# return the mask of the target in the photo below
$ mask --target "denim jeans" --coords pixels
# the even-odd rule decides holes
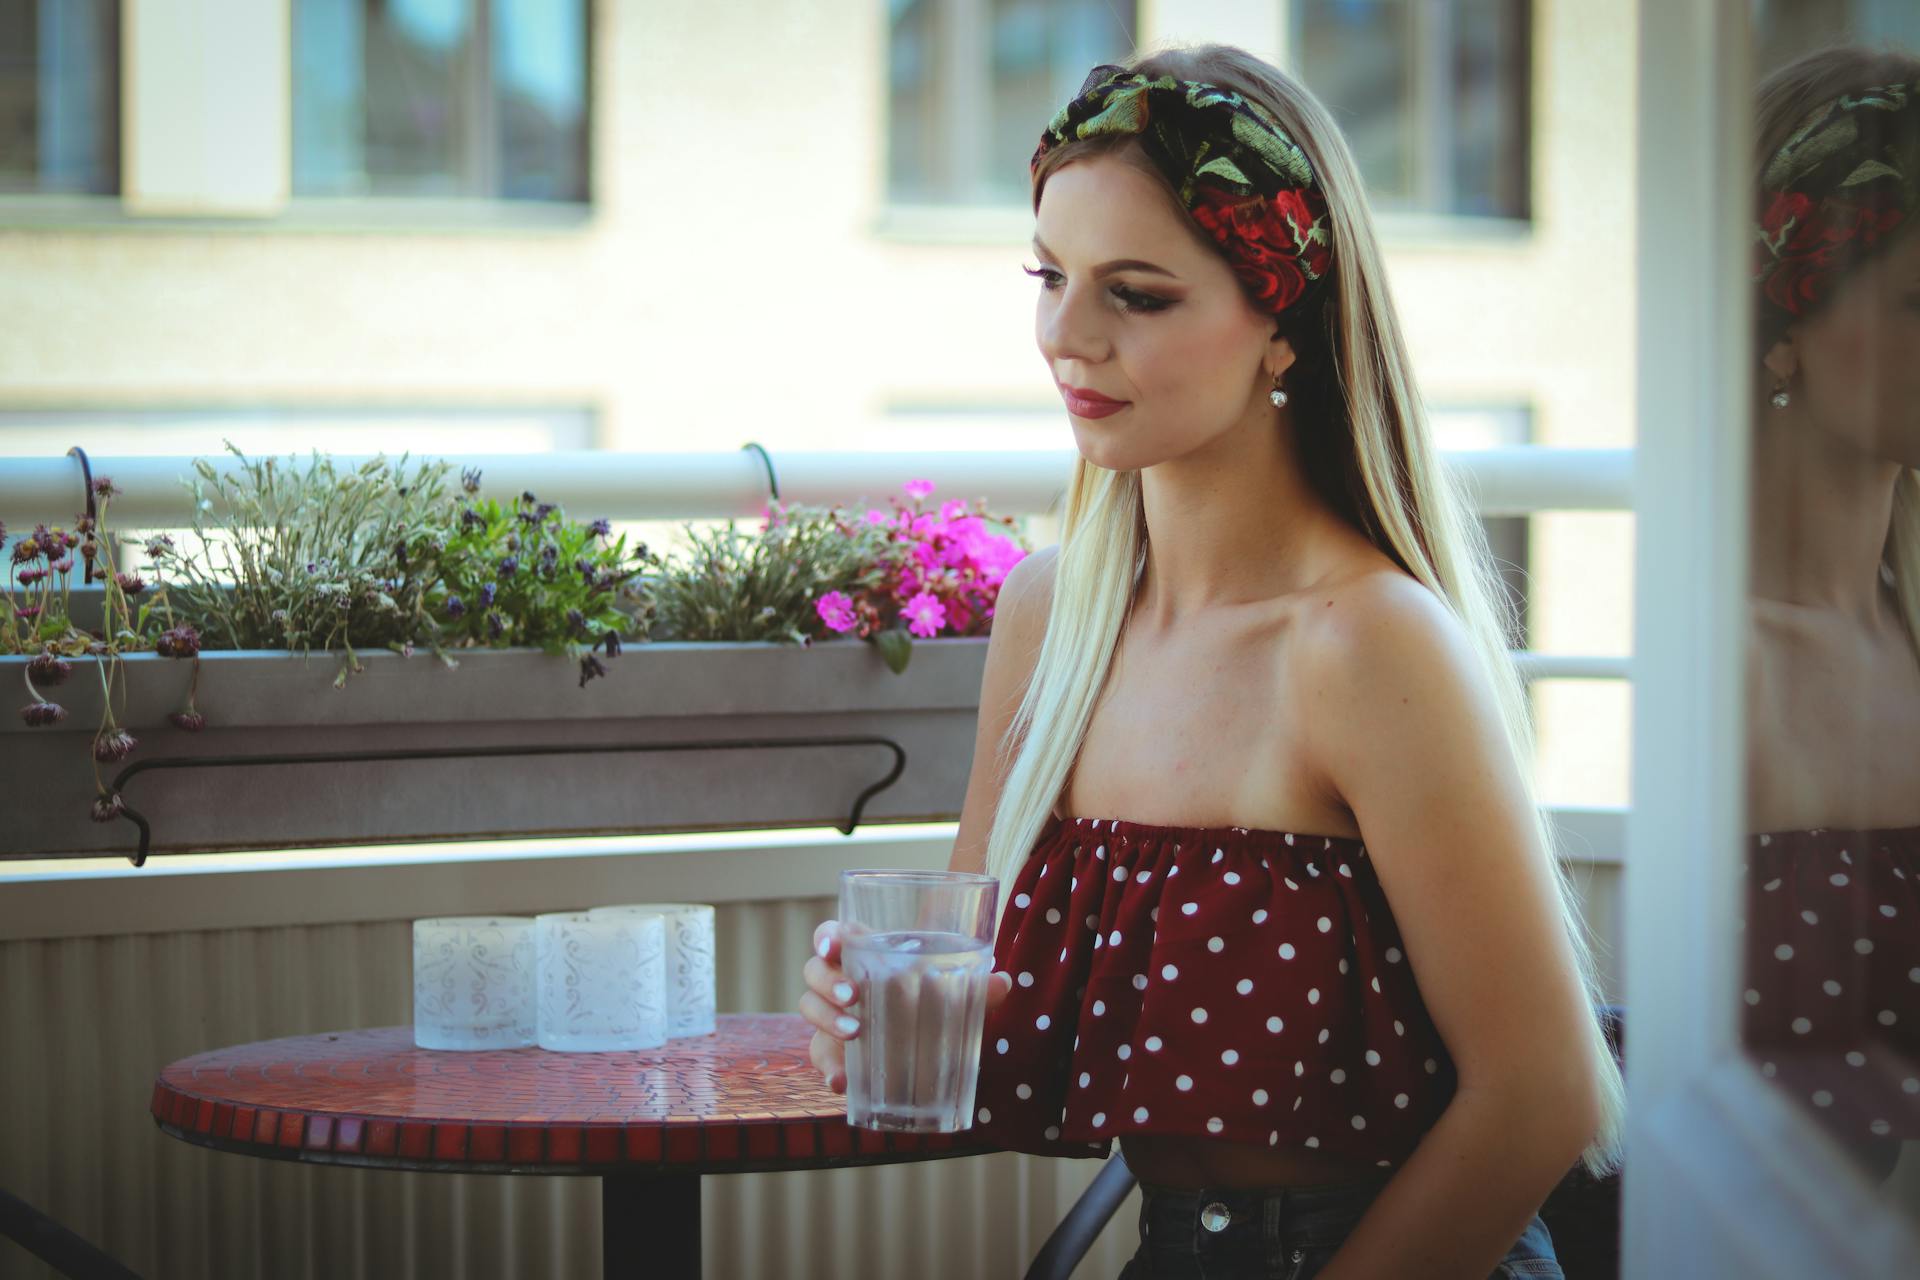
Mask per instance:
[[[1121,1273],[1120,1280],[1307,1280],[1325,1267],[1384,1184],[1384,1178],[1364,1182],[1280,1189],[1181,1189],[1141,1183],[1140,1247]],[[1536,1215],[1492,1274],[1493,1280],[1511,1277],[1562,1279],[1547,1226]]]

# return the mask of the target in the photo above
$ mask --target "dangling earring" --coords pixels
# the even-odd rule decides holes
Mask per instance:
[[[1775,389],[1770,398],[1770,402],[1775,409],[1782,409],[1787,408],[1792,401],[1787,387],[1783,384]]]
[[[1270,393],[1270,401],[1276,407],[1284,407],[1288,402],[1288,393],[1279,385],[1277,377],[1274,386]]]

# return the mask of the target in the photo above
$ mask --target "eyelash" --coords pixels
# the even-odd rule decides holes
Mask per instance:
[[[1162,298],[1120,285],[1114,285],[1111,291],[1121,302],[1123,311],[1130,314],[1152,314],[1161,312],[1174,305],[1173,300]],[[1041,280],[1043,289],[1051,291],[1059,287],[1055,282],[1060,273],[1049,268],[1022,267],[1025,273]]]

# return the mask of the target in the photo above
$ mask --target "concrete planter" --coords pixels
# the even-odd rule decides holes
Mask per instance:
[[[527,650],[469,651],[450,672],[428,654],[363,653],[364,671],[336,690],[339,656],[248,651],[203,653],[197,705],[210,724],[197,735],[173,728],[165,716],[183,706],[192,664],[143,654],[125,660],[125,709],[116,690],[117,720],[141,741],[132,758],[99,771],[148,825],[154,853],[557,834],[578,835],[847,824],[863,794],[893,775],[899,757],[885,742],[766,745],[800,740],[884,738],[900,746],[905,767],[859,807],[859,823],[952,820],[961,808],[973,747],[986,639],[916,641],[909,668],[896,677],[864,642],[830,641],[805,649],[765,644],[634,643],[584,690],[575,663]],[[20,722],[25,658],[0,658],[0,685],[13,699],[0,719],[0,776],[10,780],[0,819],[0,857],[136,854],[142,832],[128,819],[96,824],[89,815],[96,788],[88,744],[99,721],[102,691],[91,660],[76,660],[73,680],[43,692],[71,713],[59,726],[34,729]],[[345,755],[358,759],[261,764],[264,757]]]

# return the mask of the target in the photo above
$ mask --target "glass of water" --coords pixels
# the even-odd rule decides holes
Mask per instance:
[[[858,868],[840,873],[839,915],[842,966],[857,992],[851,1010],[862,1022],[858,1035],[846,1044],[848,1123],[868,1129],[920,1132],[954,1132],[971,1127],[988,981],[991,970],[999,881],[993,876],[960,872]]]

